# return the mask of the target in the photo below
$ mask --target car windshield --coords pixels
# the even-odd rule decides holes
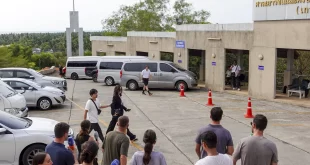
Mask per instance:
[[[43,88],[43,86],[35,82],[31,81],[27,81],[26,83],[32,86],[33,86],[33,87],[38,89],[39,88]]]
[[[185,71],[187,70],[177,64],[173,63],[170,63],[170,65],[174,67],[180,71]]]
[[[16,91],[11,87],[7,84],[0,80],[0,92],[3,96],[7,98],[13,96],[17,94],[18,92]]]
[[[6,112],[2,111],[0,111],[0,123],[5,126],[10,128],[11,129],[24,129],[30,127],[32,123],[32,120],[31,120],[27,118],[23,118],[17,117]]]

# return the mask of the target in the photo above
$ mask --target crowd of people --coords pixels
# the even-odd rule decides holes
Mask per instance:
[[[87,102],[85,108],[84,119],[80,125],[80,130],[75,139],[76,148],[68,147],[67,149],[64,144],[68,137],[70,127],[67,123],[61,122],[57,124],[54,129],[55,137],[54,141],[47,146],[44,153],[38,153],[33,160],[33,165],[75,165],[79,164],[86,165],[95,165],[99,163],[97,159],[99,148],[101,148],[103,155],[101,165],[127,165],[128,152],[130,141],[135,141],[139,139],[129,130],[129,120],[128,116],[124,116],[124,111],[129,111],[131,110],[124,106],[121,98],[122,94],[122,87],[116,84],[114,91],[112,102],[110,105],[101,105],[98,98],[98,91],[94,89],[89,90],[90,98]],[[268,122],[266,117],[260,114],[256,115],[251,123],[252,133],[251,135],[240,140],[235,150],[234,145],[230,132],[221,125],[223,110],[219,107],[213,107],[210,112],[211,123],[203,128],[199,129],[198,134],[195,140],[196,144],[195,150],[199,159],[194,165],[235,165],[240,158],[242,165],[277,165],[278,159],[277,147],[273,142],[264,137],[264,132]],[[149,129],[145,131],[143,139],[144,144],[144,150],[135,152],[131,158],[130,165],[167,165],[164,155],[160,152],[153,151],[153,147],[156,143],[157,137],[154,130]],[[98,117],[101,112],[101,108],[107,108],[111,106],[111,112],[112,118],[106,132],[106,136],[104,136],[98,122]],[[98,135],[99,139],[90,135],[91,130],[95,130]],[[144,90],[150,93],[147,87],[147,80],[144,80],[146,88]],[[116,124],[118,128],[114,131]],[[100,147],[99,138],[102,144]]]

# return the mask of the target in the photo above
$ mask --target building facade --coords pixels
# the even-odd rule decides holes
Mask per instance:
[[[227,52],[232,52],[238,55],[244,54],[248,51],[248,94],[253,97],[267,99],[276,99],[276,67],[278,58],[287,58],[287,68],[284,74],[284,85],[289,85],[292,81],[292,75],[294,70],[293,61],[296,55],[295,50],[310,50],[310,21],[306,18],[310,17],[310,9],[306,11],[307,1],[297,1],[294,5],[283,0],[269,1],[254,0],[253,13],[253,17],[254,23],[232,24],[214,24],[192,25],[178,25],[175,32],[128,32],[126,37],[105,37],[91,36],[93,55],[97,55],[97,52],[105,52],[109,55],[115,55],[115,52],[123,52],[127,55],[143,55],[155,60],[161,60],[161,52],[170,52],[173,56],[173,61],[181,66],[188,69],[189,67],[189,58],[192,56],[200,56],[201,61],[199,69],[200,79],[205,83],[206,87],[216,91],[225,91],[225,79],[226,63]],[[242,60],[239,55],[238,61]]]

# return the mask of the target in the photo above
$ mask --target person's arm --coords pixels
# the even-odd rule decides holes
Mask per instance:
[[[242,142],[240,141],[238,145],[237,146],[237,147],[232,156],[233,158],[233,165],[236,165],[237,161],[241,158],[241,150]]]
[[[104,105],[100,106],[100,108],[107,108],[111,106],[109,105]]]
[[[228,132],[228,136],[227,149],[227,153],[228,155],[232,155],[234,151],[233,141],[231,136],[230,132]]]
[[[160,165],[167,165],[165,158],[163,154],[161,154],[160,159]]]
[[[200,151],[201,147],[201,136],[200,138],[201,134],[199,130],[195,140],[196,144],[195,151],[199,159],[201,159],[201,149]]]
[[[86,120],[88,111],[90,110],[90,104],[91,100],[88,100],[86,103],[84,114],[84,115],[83,119]]]
[[[196,143],[195,151],[199,159],[201,159],[201,150],[200,152],[201,145]]]
[[[126,165],[127,163],[127,158],[129,146],[129,140],[126,136],[126,139],[121,143],[120,150],[120,156],[121,154],[120,159],[120,165]]]
[[[278,163],[278,155],[277,148],[275,144],[274,143],[272,147],[271,147],[273,151],[272,162],[271,160],[271,165],[277,165]]]

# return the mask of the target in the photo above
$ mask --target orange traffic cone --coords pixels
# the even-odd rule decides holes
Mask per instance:
[[[184,90],[184,86],[185,85],[181,84],[180,97],[185,97]]]
[[[249,97],[248,101],[248,105],[246,114],[244,114],[244,117],[247,118],[253,118],[252,110],[251,105],[251,98]]]
[[[208,104],[207,102],[206,106],[214,106],[214,104],[212,102],[212,97],[211,90],[209,90],[208,99]]]

